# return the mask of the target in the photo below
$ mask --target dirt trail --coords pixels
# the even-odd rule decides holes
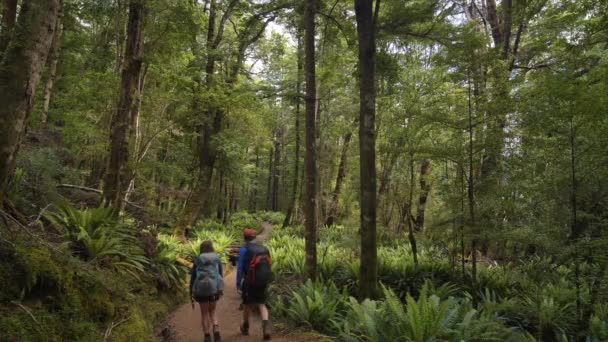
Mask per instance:
[[[225,277],[225,288],[224,295],[218,303],[218,312],[222,341],[230,342],[235,341],[262,341],[262,334],[261,321],[258,315],[254,315],[250,322],[250,336],[243,336],[240,334],[239,327],[242,321],[242,311],[239,311],[240,297],[236,290],[236,269]],[[182,305],[169,316],[167,323],[171,330],[171,341],[192,342],[198,342],[203,340],[203,334],[201,324],[201,317],[199,308],[196,304],[194,311],[190,303],[187,303]],[[319,341],[318,337],[304,336],[295,333],[289,334],[281,333],[275,329],[271,340],[283,342]],[[258,241],[263,242],[267,240],[273,228],[271,224],[263,224],[263,231],[257,238]],[[158,341],[164,341],[162,337]]]

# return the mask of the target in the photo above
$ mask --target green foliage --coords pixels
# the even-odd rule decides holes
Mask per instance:
[[[333,322],[337,319],[344,308],[345,300],[347,296],[342,292],[339,291],[333,283],[316,283],[309,280],[307,282],[296,287],[290,295],[290,298],[283,301],[280,296],[273,307],[276,313],[284,316],[301,325],[307,326],[321,332],[329,333],[333,331]]]
[[[384,297],[382,301],[365,300],[360,302],[339,292],[332,283],[327,283],[322,286],[314,285],[310,282],[293,291],[293,300],[280,307],[288,317],[296,322],[305,322],[320,331],[339,335],[341,339],[349,341],[422,341],[446,340],[487,341],[498,341],[511,338],[522,338],[526,335],[517,335],[502,324],[499,317],[481,313],[473,309],[469,301],[455,299],[451,297],[444,300],[423,290],[418,300],[408,297],[405,304],[389,289],[384,288]],[[332,322],[309,318],[312,312]],[[320,303],[322,298],[331,305],[321,308]]]
[[[132,226],[118,221],[113,210],[109,208],[83,209],[74,209],[68,204],[59,206],[57,213],[46,214],[57,229],[63,232],[65,238],[69,244],[70,250],[83,259],[94,263],[98,265],[111,267],[122,273],[126,273],[136,277],[143,271],[148,262],[138,244],[134,229]]]
[[[278,225],[282,224],[285,218],[285,214],[281,212],[263,211],[261,212],[256,213],[256,216],[263,222],[267,222],[274,225]]]
[[[185,276],[188,272],[187,268],[176,263],[176,260],[178,256],[178,251],[163,243],[159,243],[156,251],[156,255],[152,258],[151,268],[162,288],[169,289],[174,289],[179,288],[184,284]]]
[[[0,233],[11,240],[13,244],[0,243],[0,283],[3,289],[0,296],[0,326],[3,338],[10,340],[37,341],[48,340],[101,340],[109,325],[126,319],[125,324],[130,327],[125,332],[135,340],[148,340],[153,334],[153,327],[168,311],[182,292],[180,287],[170,288],[170,296],[157,292],[154,281],[143,274],[138,279],[123,276],[112,268],[102,267],[91,267],[90,263],[74,256],[65,250],[31,235],[15,230],[7,230],[0,225]],[[117,329],[112,334],[113,339],[121,340],[123,335],[122,329]]]

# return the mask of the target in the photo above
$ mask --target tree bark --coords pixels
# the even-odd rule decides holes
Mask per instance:
[[[306,272],[309,279],[316,280],[316,274],[317,257],[316,240],[317,210],[316,201],[317,179],[316,154],[316,79],[315,56],[315,22],[316,0],[306,0],[304,10],[304,28],[305,32],[304,43],[305,57],[306,105],[305,109],[306,117],[306,127],[305,142],[306,146],[305,157],[306,182],[304,203],[305,219],[305,239],[306,261]]]
[[[339,197],[341,193],[343,181],[345,180],[346,173],[348,150],[352,137],[352,133],[350,132],[344,136],[344,140],[342,148],[341,155],[335,187],[332,195],[332,199],[329,208],[325,225],[329,226],[333,225],[339,211]]]
[[[430,185],[428,181],[428,177],[431,171],[431,161],[428,159],[424,159],[421,165],[420,172],[420,188],[419,201],[417,210],[417,214],[415,222],[415,230],[419,232],[425,229],[425,213],[428,196],[430,189]]]
[[[374,298],[377,294],[377,276],[376,211],[376,176],[375,153],[375,104],[376,100],[375,73],[376,52],[374,11],[372,0],[354,0],[355,7],[359,48],[358,59],[359,63],[360,115],[359,137],[360,143],[360,212],[361,226],[360,230],[361,240],[360,291],[359,295],[361,299],[368,298]],[[379,0],[376,0],[376,11],[379,6]]]
[[[57,75],[57,68],[60,56],[61,39],[63,30],[63,11],[61,11],[56,24],[56,30],[53,39],[50,57],[50,63],[48,63],[48,75],[44,90],[44,95],[43,108],[41,120],[43,124],[47,123],[49,108],[53,94],[53,90]]]
[[[17,14],[17,0],[2,0],[2,15],[0,31],[0,62],[2,59],[2,57],[11,39],[11,35],[16,22]]]
[[[13,33],[13,37],[5,52],[0,65],[0,203],[3,203],[5,192],[13,171],[21,140],[25,132],[27,120],[32,109],[35,93],[50,51],[52,39],[61,7],[61,0],[32,0],[23,2],[19,18]]]
[[[129,4],[129,14],[127,30],[127,42],[121,78],[121,84],[118,107],[112,122],[110,138],[110,150],[104,185],[104,198],[107,205],[119,210],[121,209],[124,196],[130,181],[129,155],[131,135],[135,133],[132,124],[132,116],[134,108],[137,104],[136,100],[143,57],[143,46],[144,4],[144,0],[131,0]]]

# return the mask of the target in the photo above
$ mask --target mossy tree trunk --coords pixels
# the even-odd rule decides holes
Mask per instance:
[[[359,48],[358,49],[360,102],[359,136],[360,148],[360,215],[361,225],[360,229],[361,245],[360,288],[360,298],[374,298],[377,294],[377,265],[376,206],[376,191],[375,110],[376,97],[375,78],[376,49],[375,32],[375,21],[379,8],[379,0],[376,0],[376,11],[372,0],[354,0],[355,6]]]
[[[316,244],[317,206],[316,202],[317,188],[316,137],[316,84],[315,61],[315,20],[316,0],[306,0],[304,14],[304,25],[305,35],[304,40],[305,60],[306,102],[305,111],[306,115],[305,134],[305,169],[306,179],[304,205],[305,219],[305,240],[306,262],[306,273],[308,278],[313,280],[316,279],[316,273],[317,253]]]
[[[61,39],[63,30],[63,25],[62,21],[63,17],[63,11],[60,11],[59,17],[56,23],[56,30],[53,39],[49,63],[48,64],[48,74],[44,90],[43,110],[41,119],[42,123],[47,123],[48,119],[48,114],[54,87],[57,77],[57,67],[59,62],[60,54]]]
[[[127,30],[127,44],[121,78],[121,83],[118,106],[112,121],[110,137],[110,150],[104,185],[104,197],[106,204],[118,210],[122,208],[124,197],[130,182],[129,157],[129,150],[130,138],[134,131],[132,115],[137,104],[136,100],[143,58],[143,33],[145,0],[131,0],[129,4],[129,14]]]
[[[54,32],[62,4],[60,0],[29,0],[22,3],[20,14],[13,33],[0,65],[0,203],[2,203],[8,183],[13,171],[20,143],[26,129],[26,122],[32,109],[35,93],[48,57]]]

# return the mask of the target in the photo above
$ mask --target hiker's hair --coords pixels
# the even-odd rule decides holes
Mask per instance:
[[[203,241],[200,246],[200,252],[202,253],[206,253],[215,252],[212,241],[210,240],[205,240],[207,241]]]
[[[244,238],[246,242],[250,242],[254,240],[255,238],[255,236],[244,236]]]

